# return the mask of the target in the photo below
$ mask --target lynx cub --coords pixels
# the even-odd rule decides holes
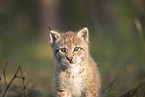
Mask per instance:
[[[75,33],[71,31],[64,33],[59,33],[55,31],[51,30],[50,31],[50,43],[52,47],[54,55],[56,61],[55,78],[55,91],[56,97],[97,97],[99,96],[100,84],[100,77],[99,72],[96,66],[96,64],[92,58],[89,54],[89,45],[88,47],[89,41],[89,33],[87,28],[83,28],[83,29],[76,33]]]

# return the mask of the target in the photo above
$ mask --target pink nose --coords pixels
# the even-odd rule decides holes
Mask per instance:
[[[70,57],[66,56],[67,60],[72,61],[73,57]]]

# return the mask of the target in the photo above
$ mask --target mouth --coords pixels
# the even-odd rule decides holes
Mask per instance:
[[[72,68],[78,65],[77,63],[73,62],[64,61],[63,64],[64,65],[68,68]]]
[[[70,66],[77,64],[73,61],[65,61],[64,63],[69,66]]]
[[[73,64],[75,62],[69,61],[70,64]]]
[[[70,64],[74,64],[74,61],[72,59],[71,61],[67,60],[66,59],[65,63]]]

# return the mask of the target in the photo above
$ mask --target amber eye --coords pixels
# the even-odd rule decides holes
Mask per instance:
[[[67,52],[66,48],[62,48],[59,50],[63,53],[66,53]]]
[[[74,50],[75,53],[79,51],[80,49],[80,47],[75,47]]]

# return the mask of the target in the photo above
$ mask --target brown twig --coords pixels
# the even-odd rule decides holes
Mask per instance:
[[[5,85],[7,88],[6,76],[5,71],[8,63],[6,63],[4,68],[3,73],[4,77]]]
[[[26,93],[25,89],[26,91],[26,87],[24,82],[25,78],[24,78],[21,66],[19,66],[21,75],[20,78],[21,76],[23,86],[24,92],[25,97],[27,96]],[[18,79],[18,76],[17,77]]]
[[[5,97],[6,93],[8,90],[10,86],[14,80],[15,78],[19,78],[22,79],[23,85],[24,92],[26,88],[24,82],[25,78],[23,76],[21,66],[19,66],[15,73],[13,77],[9,83],[6,87],[6,88],[2,96],[3,97]],[[21,76],[17,76],[17,75],[19,71],[20,69]],[[6,68],[6,64],[4,70],[4,72]],[[26,93],[25,92],[25,97],[26,97]],[[5,81],[6,83],[6,78]],[[3,73],[5,74],[5,72]],[[5,76],[6,75],[4,75],[4,76]]]
[[[111,89],[114,83],[116,82],[117,78],[116,78],[108,84],[102,91],[102,94],[105,93],[109,92]]]

